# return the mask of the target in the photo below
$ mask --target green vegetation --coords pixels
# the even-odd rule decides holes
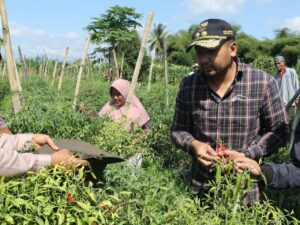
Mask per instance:
[[[225,165],[215,165],[216,179],[208,184],[209,193],[203,198],[199,199],[189,188],[187,177],[191,159],[189,155],[173,145],[169,137],[169,132],[174,112],[176,94],[182,78],[192,71],[191,67],[195,62],[195,51],[186,52],[186,47],[191,40],[191,32],[196,25],[192,25],[187,31],[182,30],[175,34],[166,35],[166,27],[162,24],[155,25],[149,45],[155,52],[151,66],[149,57],[145,57],[140,73],[136,93],[151,117],[152,128],[150,133],[145,134],[139,129],[128,132],[119,125],[111,122],[106,118],[99,119],[95,113],[110,99],[109,90],[111,80],[104,78],[105,72],[112,69],[113,77],[121,77],[131,80],[140,44],[140,38],[135,28],[141,24],[137,21],[142,16],[131,8],[114,6],[98,18],[92,18],[92,22],[84,29],[94,32],[93,42],[98,45],[84,69],[79,98],[79,102],[84,105],[86,110],[72,110],[72,100],[79,66],[78,61],[67,65],[61,91],[57,93],[58,74],[61,73],[59,64],[54,80],[52,76],[55,62],[50,61],[46,72],[47,57],[42,56],[27,60],[29,78],[21,77],[23,91],[21,95],[23,108],[17,115],[13,114],[8,78],[1,69],[0,96],[0,107],[13,133],[23,133],[27,132],[48,134],[53,137],[80,139],[96,145],[103,150],[117,154],[127,159],[138,153],[143,155],[141,169],[127,162],[108,165],[102,178],[95,184],[86,179],[87,171],[81,170],[76,174],[59,167],[43,169],[36,173],[29,173],[24,177],[7,180],[0,178],[0,224],[177,224],[263,224],[300,224],[300,190],[279,191],[266,190],[264,199],[250,208],[241,206],[241,198],[253,182],[248,173],[238,175],[228,167],[224,174],[220,171]],[[274,56],[278,54],[285,56],[290,66],[294,66],[300,76],[300,36],[285,28],[275,31],[276,37],[272,40],[259,40],[243,32],[239,25],[233,25],[239,45],[239,57],[242,62],[248,63],[269,73],[274,74]],[[168,78],[169,108],[165,104],[164,69],[162,65],[163,44],[166,37],[168,44]],[[289,158],[289,150],[285,147],[271,157],[269,161],[282,162]],[[152,74],[149,80],[149,68]],[[23,68],[18,64],[19,71]]]
[[[241,197],[246,190],[242,188],[244,182],[249,184],[253,181],[249,178],[249,174],[237,175],[233,171],[224,176],[220,176],[220,166],[216,164],[217,178],[209,184],[210,192],[205,198],[199,199],[189,190],[186,175],[189,168],[190,157],[183,151],[175,148],[169,138],[169,131],[173,115],[176,93],[180,84],[176,81],[173,85],[169,85],[170,103],[170,108],[165,109],[163,83],[154,83],[149,93],[146,87],[148,82],[140,83],[136,91],[151,117],[153,126],[152,131],[147,135],[143,135],[139,129],[130,132],[124,131],[120,126],[105,119],[89,116],[82,112],[72,110],[71,106],[73,90],[75,86],[74,77],[67,76],[62,91],[58,97],[56,88],[51,86],[51,82],[46,82],[43,77],[31,76],[23,86],[24,90],[22,98],[25,105],[20,113],[16,115],[12,113],[5,97],[2,102],[5,115],[13,132],[35,132],[46,133],[54,137],[62,137],[80,139],[90,142],[107,151],[115,153],[127,158],[139,152],[143,155],[142,167],[138,168],[126,162],[107,166],[103,179],[93,184],[85,179],[85,171],[81,170],[78,174],[67,172],[62,168],[44,169],[37,173],[30,173],[24,177],[7,180],[0,179],[0,221],[4,224],[157,224],[279,224],[297,224],[300,213],[293,214],[292,210],[299,208],[299,202],[294,196],[299,195],[299,191],[288,191],[277,192],[269,190],[264,201],[249,208],[240,205]],[[109,83],[101,79],[95,83],[95,88],[91,79],[83,79],[82,89],[80,93],[80,102],[85,104],[97,111],[109,98],[108,91]],[[8,83],[5,76],[2,89],[6,97]],[[282,196],[289,201],[284,205],[281,200]],[[287,153],[287,148],[282,150]]]

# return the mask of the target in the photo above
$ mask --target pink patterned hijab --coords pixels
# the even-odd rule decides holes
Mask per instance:
[[[132,99],[130,107],[128,111],[128,117],[131,121],[132,122],[138,124],[139,126],[143,126],[144,124],[150,120],[150,118],[139,99],[134,95]],[[112,120],[117,121],[121,119],[124,114],[125,109],[124,105],[120,107],[115,105],[115,103],[113,99],[105,104],[98,114],[100,117],[107,116],[111,118]],[[124,98],[126,100],[130,90],[130,82],[126,80],[122,79],[118,79],[112,83],[111,88],[113,87],[114,88],[121,93],[121,94]]]

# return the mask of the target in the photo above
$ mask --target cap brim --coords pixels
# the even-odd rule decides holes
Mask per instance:
[[[195,41],[191,44],[190,44],[186,50],[187,53],[192,47],[197,46],[210,49],[214,49],[218,47],[221,43],[221,41],[224,39],[200,39],[202,40],[197,40]]]

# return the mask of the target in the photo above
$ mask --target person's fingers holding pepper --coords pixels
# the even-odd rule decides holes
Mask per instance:
[[[194,140],[191,145],[195,156],[196,158],[203,166],[208,167],[212,165],[213,160],[218,160],[219,158],[219,157],[217,153],[210,145]]]

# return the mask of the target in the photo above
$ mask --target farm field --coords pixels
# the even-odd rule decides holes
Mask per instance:
[[[125,7],[123,1],[91,1],[83,4],[79,1],[10,1],[0,0],[0,12],[2,28],[0,47],[6,54],[0,53],[0,118],[3,117],[13,134],[25,133],[46,134],[54,139],[65,138],[85,141],[100,149],[122,157],[124,162],[106,165],[102,173],[94,174],[91,166],[81,167],[75,172],[59,165],[43,168],[37,172],[28,172],[23,177],[7,178],[1,177],[14,172],[17,159],[6,168],[6,158],[14,160],[10,153],[18,155],[2,146],[1,152],[2,162],[0,181],[0,224],[79,225],[125,224],[136,225],[196,225],[200,224],[215,225],[227,224],[231,225],[300,224],[300,189],[276,190],[267,187],[264,177],[255,178],[246,170],[241,174],[236,172],[235,162],[230,158],[230,152],[221,153],[227,148],[244,151],[245,155],[235,152],[239,156],[256,158],[267,154],[269,150],[287,134],[284,110],[274,81],[259,70],[266,72],[277,79],[279,86],[284,86],[284,79],[292,76],[293,89],[299,89],[298,81],[300,77],[300,23],[296,3],[285,5],[286,16],[282,14],[282,5],[275,1],[219,1],[187,0],[151,2],[136,1]],[[193,119],[187,118],[186,125],[195,125],[191,134],[201,141],[207,128],[209,145],[196,141],[192,143],[198,161],[215,173],[215,177],[206,184],[207,193],[200,197],[189,186],[191,163],[195,156],[175,147],[169,136],[175,109],[176,96],[183,78],[194,73],[202,79],[193,83],[193,97],[201,104],[176,108],[179,115],[186,108],[193,108]],[[137,96],[151,118],[151,129],[146,131],[132,125],[130,131],[120,124],[105,117],[98,117],[98,111],[113,97],[115,101],[107,112],[130,117],[128,108],[134,102],[133,93]],[[242,199],[257,182],[262,188],[262,200],[249,207],[242,206]],[[259,160],[261,164],[268,162],[283,163],[291,159],[287,144],[269,157]],[[143,116],[135,116],[134,120],[140,122],[145,119],[143,126],[148,125],[149,118],[140,105],[131,108],[131,115],[140,111]],[[110,89],[112,82],[121,78],[129,80],[131,85],[123,80],[123,87]],[[176,102],[190,102],[189,94],[182,92],[182,98]],[[212,100],[214,94],[228,102],[222,107],[219,100]],[[202,88],[202,82],[206,82],[210,90],[201,95]],[[17,151],[27,152],[40,153],[34,147]],[[243,63],[251,65],[242,73],[237,67],[244,67]],[[256,101],[275,99],[261,106]],[[273,132],[279,123],[282,136]],[[244,86],[237,82],[245,78],[248,83]],[[226,137],[242,144],[235,146],[234,142],[226,141]],[[70,161],[71,154],[61,150]],[[298,102],[295,95],[289,103]],[[226,98],[233,93],[235,98]],[[205,14],[208,18],[200,22]],[[260,86],[270,80],[267,86]],[[269,134],[275,137],[265,139]],[[40,143],[32,138],[34,144]],[[184,126],[178,124],[179,130]],[[208,19],[223,16],[219,19]],[[253,12],[260,16],[253,16]]]
[[[139,152],[143,155],[141,167],[137,167],[127,162],[108,165],[101,179],[93,183],[85,179],[85,170],[80,170],[76,175],[59,167],[51,169],[44,169],[36,173],[30,173],[24,177],[7,180],[0,179],[0,218],[1,224],[248,224],[298,224],[300,216],[300,196],[298,190],[282,191],[266,190],[264,200],[249,208],[241,207],[240,202],[241,197],[245,191],[240,184],[244,182],[253,182],[248,174],[238,175],[233,173],[225,176],[216,176],[216,180],[210,183],[210,193],[206,198],[200,199],[196,197],[191,192],[185,179],[189,166],[190,159],[189,155],[178,149],[170,142],[169,131],[173,117],[175,100],[181,78],[185,73],[173,79],[168,85],[169,97],[169,107],[165,108],[165,96],[162,78],[158,76],[150,91],[147,88],[147,81],[140,81],[136,89],[136,94],[144,105],[152,120],[152,130],[146,137],[139,129],[130,132],[123,130],[119,125],[97,117],[90,112],[99,110],[110,98],[108,92],[111,81],[105,80],[99,73],[94,71],[93,78],[84,75],[82,80],[78,103],[88,106],[89,111],[72,110],[72,104],[76,79],[70,75],[65,77],[59,96],[57,92],[58,77],[52,84],[51,78],[38,75],[32,75],[27,79],[22,80],[22,87],[21,98],[23,106],[21,111],[15,115],[11,107],[8,77],[3,76],[0,84],[1,108],[6,120],[13,133],[44,133],[56,138],[69,138],[83,140],[93,144],[106,151],[117,154],[127,159]],[[279,152],[272,156],[272,161],[282,161],[288,157],[287,149],[283,148]],[[217,174],[221,166],[216,164]]]

